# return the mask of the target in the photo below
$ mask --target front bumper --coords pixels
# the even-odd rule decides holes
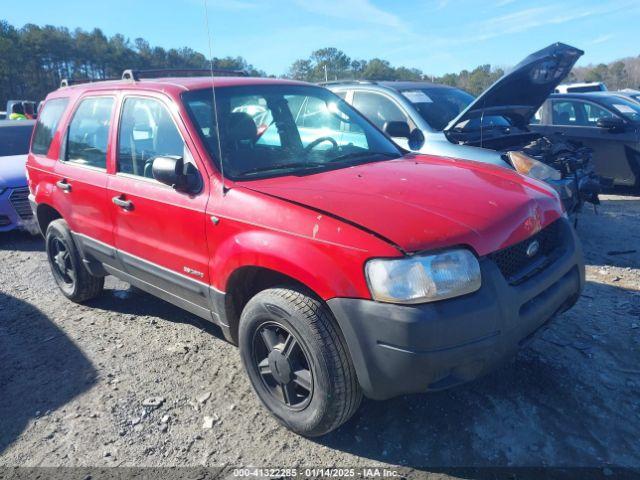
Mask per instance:
[[[512,357],[527,340],[556,314],[569,308],[577,301],[585,281],[584,262],[580,245],[573,228],[563,218],[561,228],[563,252],[554,262],[523,283],[516,285],[509,285],[495,263],[487,258],[481,259],[482,287],[477,292],[453,299],[418,305],[394,305],[359,299],[336,298],[329,300],[328,304],[339,324],[344,335],[365,395],[374,399],[387,399],[398,395],[444,389],[472,380],[488,372],[505,359]]]
[[[17,228],[23,228],[29,230],[33,222],[33,216],[28,199],[28,189],[26,186],[18,188],[9,188],[0,195],[0,232],[5,232],[13,230]]]

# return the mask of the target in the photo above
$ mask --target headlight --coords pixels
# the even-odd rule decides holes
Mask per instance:
[[[4,188],[0,187],[0,195],[2,195],[7,189],[8,188]]]
[[[479,264],[476,258],[469,250],[459,249],[431,255],[420,255],[395,259],[374,259],[367,262],[365,269],[367,279],[372,296],[377,301],[393,303],[426,303],[458,296],[473,292],[479,289],[481,285],[481,276]]]
[[[543,181],[554,180],[560,180],[562,177],[559,171],[523,153],[515,151],[511,151],[506,154],[517,172]]]

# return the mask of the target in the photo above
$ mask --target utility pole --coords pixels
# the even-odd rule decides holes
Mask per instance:
[[[324,66],[325,80],[325,82],[328,82],[328,75],[327,66],[325,62]]]

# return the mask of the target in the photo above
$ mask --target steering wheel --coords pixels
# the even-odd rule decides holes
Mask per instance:
[[[340,148],[339,147],[336,141],[331,137],[320,137],[308,144],[304,149],[305,153],[310,151],[314,148],[322,143],[327,142],[333,143],[332,144],[334,149]]]

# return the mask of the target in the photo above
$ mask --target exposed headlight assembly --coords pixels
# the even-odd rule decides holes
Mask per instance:
[[[481,274],[478,261],[474,254],[465,249],[456,249],[429,255],[418,255],[395,259],[372,259],[366,263],[365,270],[370,291],[374,300],[382,302],[411,304],[431,302],[459,296],[473,292],[479,289],[481,285]]]
[[[521,152],[515,151],[509,151],[507,155],[511,163],[518,173],[529,176],[536,179],[544,181],[561,179],[561,173],[557,170]]]

